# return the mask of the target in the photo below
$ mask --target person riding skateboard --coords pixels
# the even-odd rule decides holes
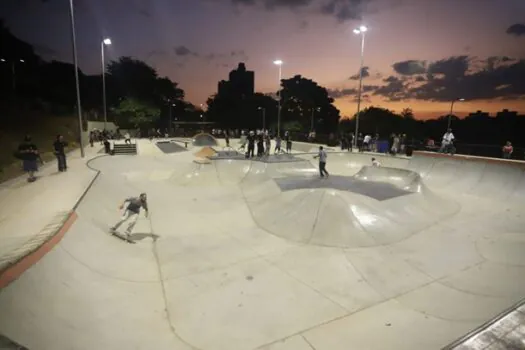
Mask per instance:
[[[113,226],[110,230],[111,233],[115,234],[120,226],[125,222],[129,221],[128,226],[126,232],[126,239],[130,240],[130,236],[139,216],[141,208],[144,208],[145,212],[145,217],[148,217],[148,208],[147,197],[146,193],[141,193],[139,197],[132,197],[125,199],[123,203],[119,207],[119,209],[123,209],[126,203],[128,203],[126,207],[123,215],[118,223]]]

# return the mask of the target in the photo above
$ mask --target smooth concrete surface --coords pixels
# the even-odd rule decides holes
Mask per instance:
[[[36,174],[38,180],[31,183],[27,182],[27,175],[23,175],[0,185],[0,274],[6,268],[35,249],[57,232],[68,217],[73,207],[93,179],[96,173],[85,166],[85,162],[97,155],[99,147],[85,147],[85,158],[81,158],[79,149],[67,154],[68,172],[58,172],[56,160],[43,165]]]
[[[114,349],[319,350],[440,349],[525,297],[525,245],[523,209],[525,177],[523,164],[476,162],[464,158],[417,155],[413,159],[381,157],[383,168],[366,168],[371,162],[369,154],[329,153],[327,168],[332,175],[355,176],[362,181],[383,182],[411,190],[411,194],[380,201],[368,196],[324,187],[281,191],[275,179],[302,176],[318,182],[316,164],[311,155],[302,155],[304,162],[282,163],[219,160],[206,164],[193,163],[195,149],[177,154],[103,157],[93,161],[91,165],[102,172],[76,211],[79,217],[58,246],[7,288],[0,291],[0,333],[31,349]],[[138,244],[131,245],[110,236],[106,231],[121,215],[117,208],[122,199],[147,191],[151,216],[140,218],[133,237]]]

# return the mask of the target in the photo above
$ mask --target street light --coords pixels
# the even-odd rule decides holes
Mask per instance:
[[[168,100],[169,104],[168,103],[169,111],[169,134],[171,137],[172,133],[172,123],[173,125],[172,116],[172,107],[176,107],[176,104],[174,103],[170,103],[172,102]],[[177,118],[174,119],[177,120]]]
[[[272,62],[279,67],[279,81],[278,100],[278,111],[277,130],[277,135],[280,136],[281,113],[281,89],[282,73],[282,69],[283,61],[279,59]]]
[[[82,133],[83,132],[82,127],[82,113],[81,108],[80,89],[79,85],[78,64],[77,52],[76,43],[75,24],[74,13],[74,7],[73,0],[70,0],[69,3],[71,31],[72,46],[74,59],[75,75],[76,90],[77,100],[77,109],[78,117],[80,145],[81,157],[83,158],[85,157]]]
[[[15,62],[25,63],[25,60],[23,59],[20,59],[16,60],[12,60],[11,63],[11,73],[12,87],[13,93],[16,93],[16,69]],[[7,60],[1,57],[0,62],[7,63]]]
[[[320,111],[321,109],[319,106],[318,108],[314,108],[312,109],[311,118],[311,126],[310,131],[313,132],[314,130],[314,120],[315,110]]]
[[[263,107],[258,107],[258,110],[262,110],[262,125],[263,125],[262,127],[263,131],[266,130],[265,124],[265,120],[266,116],[265,115],[266,109]]]
[[[451,125],[451,118],[453,114],[453,108],[456,101],[458,101],[462,102],[466,100],[463,98],[457,98],[451,102],[451,106],[450,111],[448,118],[447,130],[450,129]]]
[[[104,124],[104,129],[106,129],[107,119],[107,115],[106,94],[105,73],[105,56],[104,54],[106,45],[111,45],[112,43],[110,38],[106,38],[102,40],[101,45],[101,52],[102,74],[103,96],[103,102]]]
[[[361,57],[359,75],[359,80],[358,99],[356,119],[356,126],[354,139],[355,147],[357,147],[357,143],[359,127],[359,118],[361,101],[362,87],[363,72],[364,58],[364,54],[365,34],[369,28],[363,25],[353,30],[354,34],[361,35]]]

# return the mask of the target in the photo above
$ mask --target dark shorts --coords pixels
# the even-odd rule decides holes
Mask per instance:
[[[38,169],[37,160],[24,160],[23,163],[23,170],[26,172],[33,172],[38,171]]]

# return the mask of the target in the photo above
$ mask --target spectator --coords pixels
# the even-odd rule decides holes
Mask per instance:
[[[69,145],[64,140],[62,135],[57,135],[56,141],[55,141],[53,145],[54,149],[54,153],[57,159],[58,165],[58,170],[59,172],[63,172],[67,170],[67,165],[66,161],[65,148]]]
[[[41,160],[37,146],[32,142],[31,136],[27,135],[24,140],[19,146],[18,149],[19,158],[23,160],[23,169],[28,175],[27,182],[33,182],[37,179],[34,174],[38,171],[38,166],[37,162],[39,159]]]
[[[511,159],[511,158],[513,151],[513,147],[510,141],[507,141],[505,145],[503,146],[502,150],[503,154],[503,158],[506,159]]]
[[[448,153],[453,154],[454,152],[454,147],[453,142],[455,138],[454,134],[452,133],[452,129],[449,128],[445,134],[443,136],[440,151],[440,153]]]

